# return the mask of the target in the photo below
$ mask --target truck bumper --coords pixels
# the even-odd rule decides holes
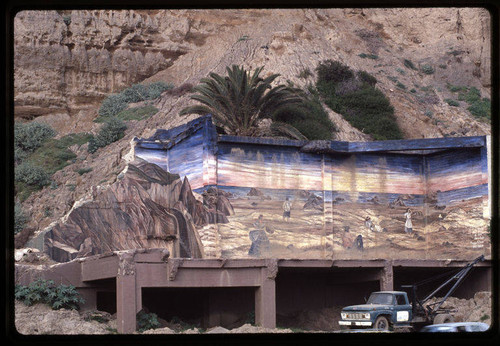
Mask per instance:
[[[372,326],[373,323],[370,321],[339,321],[339,325],[344,326],[360,326],[367,327]]]

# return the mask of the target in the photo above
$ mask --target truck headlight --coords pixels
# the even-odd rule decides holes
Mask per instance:
[[[370,319],[370,313],[364,313],[363,315],[363,319]]]
[[[342,319],[346,319],[347,318],[347,314],[343,312],[341,312],[341,317]]]

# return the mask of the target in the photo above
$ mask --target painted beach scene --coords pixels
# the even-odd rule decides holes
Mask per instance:
[[[419,177],[412,174],[398,178],[394,169],[390,178],[371,162],[380,158],[358,158],[358,165],[365,166],[365,171],[361,168],[349,178],[334,176],[348,173],[330,171],[327,182],[320,179],[325,176],[324,172],[305,168],[304,163],[289,171],[285,168],[277,169],[278,164],[264,173],[247,170],[248,180],[245,179],[245,168],[230,174],[228,180],[239,179],[240,185],[244,182],[257,187],[220,185],[215,188],[228,199],[235,213],[227,217],[228,222],[207,226],[217,229],[221,257],[233,258],[262,257],[307,259],[375,259],[379,258],[410,259],[469,258],[489,248],[488,225],[483,217],[484,197],[488,188],[484,183],[471,187],[460,187],[447,191],[436,190],[426,195],[418,193]],[[377,187],[388,185],[386,179],[402,184],[397,188],[404,193],[374,192]],[[436,172],[436,180],[441,180],[441,189],[448,180],[452,185],[455,180],[454,176]],[[461,166],[461,175],[473,175],[477,166],[471,165],[469,173]],[[219,160],[218,181],[227,168]],[[295,189],[269,188],[280,184],[299,187]],[[328,185],[329,190],[307,189],[317,187],[314,183]],[[354,191],[342,190],[342,185],[353,187]],[[271,172],[282,172],[276,176]],[[372,169],[372,177],[367,170]],[[319,177],[315,181],[314,172]]]
[[[469,258],[491,252],[489,222],[487,144],[486,137],[464,137],[459,140],[441,139],[360,143],[340,143],[332,141],[327,145],[336,150],[305,150],[306,142],[290,140],[255,139],[214,134],[210,118],[187,125],[182,130],[190,135],[179,138],[180,130],[160,132],[148,141],[142,140],[137,146],[136,155],[188,180],[197,199],[201,204],[214,206],[225,216],[198,228],[206,257],[227,258],[340,259],[424,259]],[[156,149],[155,144],[162,138],[173,138],[176,143],[169,148]]]

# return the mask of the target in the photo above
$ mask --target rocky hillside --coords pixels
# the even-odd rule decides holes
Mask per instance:
[[[463,100],[455,107],[446,100],[457,99],[457,93],[449,86],[476,87],[483,97],[490,98],[490,19],[487,11],[478,9],[434,9],[311,9],[289,10],[215,10],[63,11],[24,11],[17,14],[14,21],[14,83],[15,120],[21,122],[34,120],[49,123],[57,132],[59,137],[70,133],[97,132],[102,125],[94,121],[103,98],[138,83],[166,82],[175,85],[175,92],[165,92],[153,105],[160,111],[146,120],[132,120],[127,122],[128,129],[122,139],[90,155],[85,144],[71,147],[77,158],[68,166],[56,172],[52,177],[54,184],[32,194],[23,204],[23,208],[30,218],[27,228],[32,233],[39,232],[68,213],[74,205],[94,188],[111,185],[133,158],[130,141],[135,137],[149,137],[159,128],[169,128],[193,120],[195,116],[178,117],[179,110],[190,103],[188,89],[210,72],[224,73],[226,65],[239,64],[251,69],[264,65],[264,74],[279,73],[278,83],[292,83],[302,88],[315,81],[315,69],[319,62],[329,59],[341,62],[356,70],[365,70],[377,78],[377,86],[391,101],[399,125],[406,138],[482,135],[491,133],[489,124],[472,116]],[[369,136],[352,127],[338,113],[328,112],[339,131],[333,134],[333,139],[358,141],[371,140]]]

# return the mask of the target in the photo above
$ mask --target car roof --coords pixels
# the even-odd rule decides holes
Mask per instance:
[[[485,323],[481,322],[454,322],[450,323],[434,324],[425,327],[425,328],[430,327],[438,327],[436,328],[443,327],[457,327],[471,325],[483,325],[487,328],[489,328],[489,325]]]
[[[400,294],[405,293],[407,292],[399,291],[378,291],[376,292],[372,292],[375,293],[385,293],[396,294]]]

